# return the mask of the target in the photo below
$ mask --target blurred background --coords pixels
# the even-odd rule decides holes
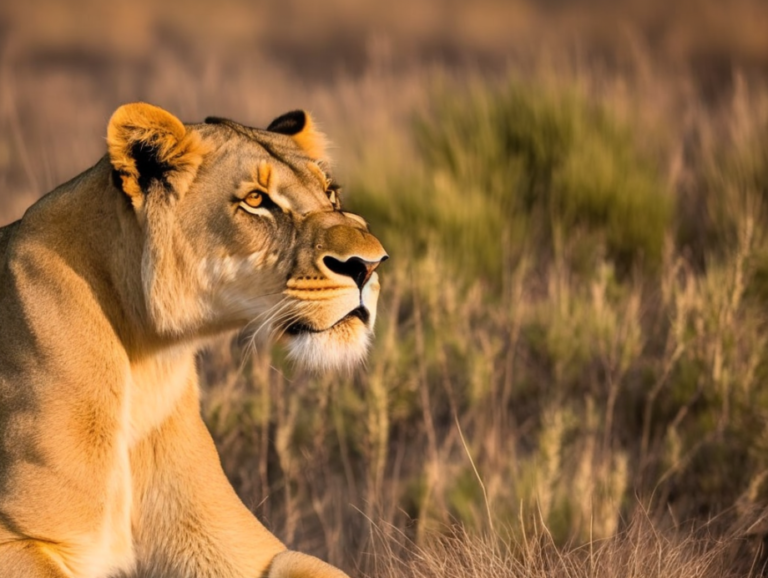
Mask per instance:
[[[293,107],[309,109],[330,137],[345,204],[364,215],[393,257],[382,270],[383,291],[375,346],[366,368],[349,375],[310,376],[284,363],[280,347],[248,347],[248,336],[227,337],[199,357],[204,384],[203,414],[221,452],[223,466],[243,500],[288,545],[324,557],[357,576],[742,576],[763,574],[768,460],[768,4],[761,0],[480,0],[204,2],[7,0],[0,5],[0,226],[16,220],[41,195],[92,165],[105,153],[106,121],[120,103],[145,99],[192,123],[214,114],[259,127]]]

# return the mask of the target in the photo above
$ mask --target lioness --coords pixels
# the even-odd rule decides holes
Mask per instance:
[[[138,102],[118,108],[107,129],[108,153],[96,165],[37,201],[19,221],[0,229],[0,577],[9,578],[140,576],[165,577],[342,577],[346,574],[313,557],[288,550],[242,504],[223,474],[213,442],[200,416],[194,354],[203,339],[254,322],[286,334],[291,356],[312,366],[330,367],[354,363],[364,355],[374,323],[379,286],[375,270],[387,255],[362,218],[343,211],[324,161],[324,140],[304,111],[283,114],[264,131],[214,117],[188,126],[160,108]]]

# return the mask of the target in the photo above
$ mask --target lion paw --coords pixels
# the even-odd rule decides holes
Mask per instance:
[[[293,551],[287,550],[275,556],[271,564],[266,578],[349,578],[348,575],[337,568],[312,556]]]

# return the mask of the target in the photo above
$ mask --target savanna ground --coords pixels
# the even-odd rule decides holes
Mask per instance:
[[[360,577],[711,577],[764,575],[768,458],[768,8],[760,0],[651,2],[485,0],[366,3],[342,0],[251,5],[244,2],[167,4],[39,1],[0,5],[0,224],[14,220],[40,195],[94,163],[103,154],[106,119],[121,102],[152,101],[191,121],[218,114],[261,127],[286,109],[310,109],[332,138],[346,205],[364,214],[393,257],[382,269],[383,291],[375,346],[367,366],[349,375],[311,376],[284,365],[280,348],[248,347],[248,335],[222,340],[199,358],[204,381],[203,414],[220,450],[224,467],[243,500],[290,546],[319,555]]]

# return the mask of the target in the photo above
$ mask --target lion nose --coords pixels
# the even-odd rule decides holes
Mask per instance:
[[[317,249],[321,250],[317,263],[326,273],[346,277],[354,281],[358,288],[362,289],[371,277],[376,269],[388,256],[378,239],[369,232],[357,226],[350,226],[346,224],[332,226],[325,230],[317,245]]]
[[[325,256],[322,261],[328,269],[337,274],[352,278],[359,289],[362,289],[377,267],[384,261],[388,259],[388,255],[383,255],[380,259],[373,261],[366,260],[356,256],[348,258],[345,262],[330,256]]]

